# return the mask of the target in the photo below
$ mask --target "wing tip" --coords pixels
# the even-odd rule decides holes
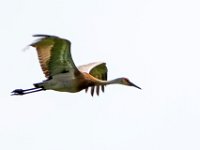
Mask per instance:
[[[59,38],[57,36],[44,34],[35,34],[31,36],[36,37],[44,37],[45,38],[52,37]]]
[[[70,45],[71,43],[71,41],[67,39],[62,38],[58,36],[51,35],[45,34],[35,34],[31,36],[36,37],[41,37],[41,39],[49,38],[53,38],[62,40],[67,41]]]

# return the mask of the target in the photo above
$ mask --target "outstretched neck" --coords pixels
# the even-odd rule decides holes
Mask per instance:
[[[117,78],[112,80],[107,81],[105,80],[101,80],[92,76],[93,75],[88,74],[87,73],[85,77],[88,78],[88,79],[96,84],[101,85],[117,84],[121,84],[121,78]]]
[[[112,80],[106,81],[106,85],[113,84],[121,84],[121,78],[117,78]]]

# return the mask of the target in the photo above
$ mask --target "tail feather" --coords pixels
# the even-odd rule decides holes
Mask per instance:
[[[35,86],[33,87],[40,88],[44,89],[43,83],[42,82],[33,84]]]

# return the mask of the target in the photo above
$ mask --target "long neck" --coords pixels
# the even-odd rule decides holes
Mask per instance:
[[[89,74],[86,75],[89,76],[89,80],[95,83],[95,84],[102,85],[116,84],[121,84],[121,78],[117,78],[112,80],[107,81],[98,79],[94,77]]]
[[[121,78],[117,78],[112,80],[106,81],[106,83],[107,85],[112,84],[121,84]]]

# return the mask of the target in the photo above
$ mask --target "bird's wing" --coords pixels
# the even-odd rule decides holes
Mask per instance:
[[[86,72],[93,76],[94,77],[101,80],[105,80],[106,82],[107,78],[107,74],[108,70],[107,71],[106,63],[102,62],[93,62],[95,63],[90,63],[85,65],[79,66],[78,69],[82,72]],[[93,95],[95,90],[95,86],[91,87],[91,95]],[[99,86],[96,86],[96,92],[98,96],[99,94]],[[104,93],[104,86],[101,86],[101,89]],[[87,91],[89,89],[86,89],[86,93]]]
[[[63,39],[55,36],[45,35],[34,35],[34,37],[41,37],[39,40],[29,45],[35,47],[37,51],[40,64],[44,74],[48,78],[60,73],[71,72],[69,71],[79,72],[72,59],[70,50],[71,44],[69,40]]]
[[[102,62],[93,62],[95,63],[90,63],[85,65],[79,66],[78,69],[82,72],[86,72],[93,76],[93,77],[103,80],[107,80],[107,70],[108,72],[106,65],[106,63]]]

